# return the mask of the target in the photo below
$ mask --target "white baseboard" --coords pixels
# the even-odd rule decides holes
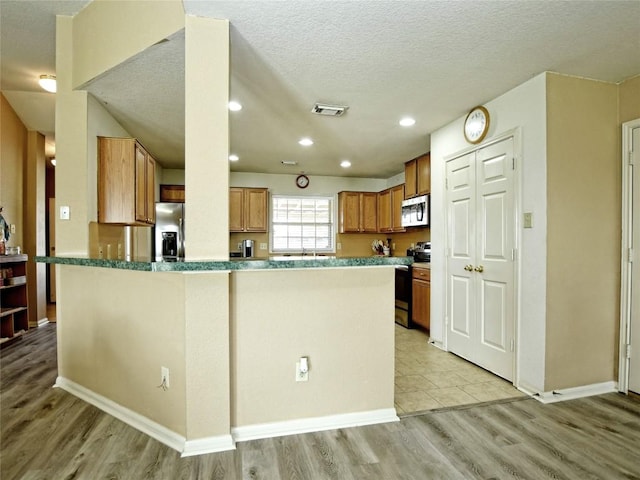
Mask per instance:
[[[66,378],[57,376],[55,387],[60,388],[94,406],[142,432],[186,456],[205,454],[235,449],[235,444],[230,434],[194,440],[187,440],[182,436],[157,423],[90,390]]]
[[[601,383],[551,391],[547,392],[539,392],[532,395],[532,397],[543,403],[547,404],[586,397],[608,393],[612,393],[617,392],[617,384],[613,381]]]
[[[293,420],[236,427],[232,428],[231,433],[236,442],[276,437],[297,434],[344,428],[400,421],[394,408],[352,413]]]

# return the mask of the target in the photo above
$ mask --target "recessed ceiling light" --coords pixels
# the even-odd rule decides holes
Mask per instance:
[[[307,137],[300,139],[298,143],[303,146],[309,146],[313,145],[314,142],[309,138],[305,138]]]
[[[238,111],[242,109],[242,105],[239,102],[235,101],[230,101],[228,105],[229,110],[234,111]]]
[[[51,93],[56,93],[57,88],[56,81],[56,75],[40,75],[39,81],[39,85],[45,90]]]
[[[229,155],[229,161],[230,161],[234,162],[239,160],[239,156],[235,154],[233,154]]]
[[[293,166],[297,165],[298,162],[289,160],[285,160],[281,161],[281,163],[286,166]]]
[[[400,125],[405,127],[412,126],[416,123],[415,119],[414,119],[410,117],[403,117],[399,122]]]
[[[341,167],[344,168],[349,168],[351,166],[351,162],[347,160],[343,160],[340,164]]]

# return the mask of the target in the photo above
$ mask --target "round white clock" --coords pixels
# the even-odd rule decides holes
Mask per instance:
[[[464,122],[464,135],[466,140],[470,143],[475,144],[479,143],[484,139],[488,132],[490,123],[490,116],[488,110],[482,106],[478,106],[471,109]]]

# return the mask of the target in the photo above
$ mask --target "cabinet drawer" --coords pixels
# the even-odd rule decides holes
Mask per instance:
[[[430,269],[426,268],[419,268],[413,267],[412,270],[412,278],[417,279],[425,280],[426,281],[430,281]]]

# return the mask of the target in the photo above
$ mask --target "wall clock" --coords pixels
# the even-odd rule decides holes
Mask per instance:
[[[302,174],[296,178],[296,183],[297,187],[302,188],[306,188],[309,184],[309,179],[306,175]]]
[[[467,142],[474,144],[480,143],[485,137],[488,132],[490,124],[490,116],[488,110],[482,106],[478,106],[471,109],[464,122],[464,135]]]

